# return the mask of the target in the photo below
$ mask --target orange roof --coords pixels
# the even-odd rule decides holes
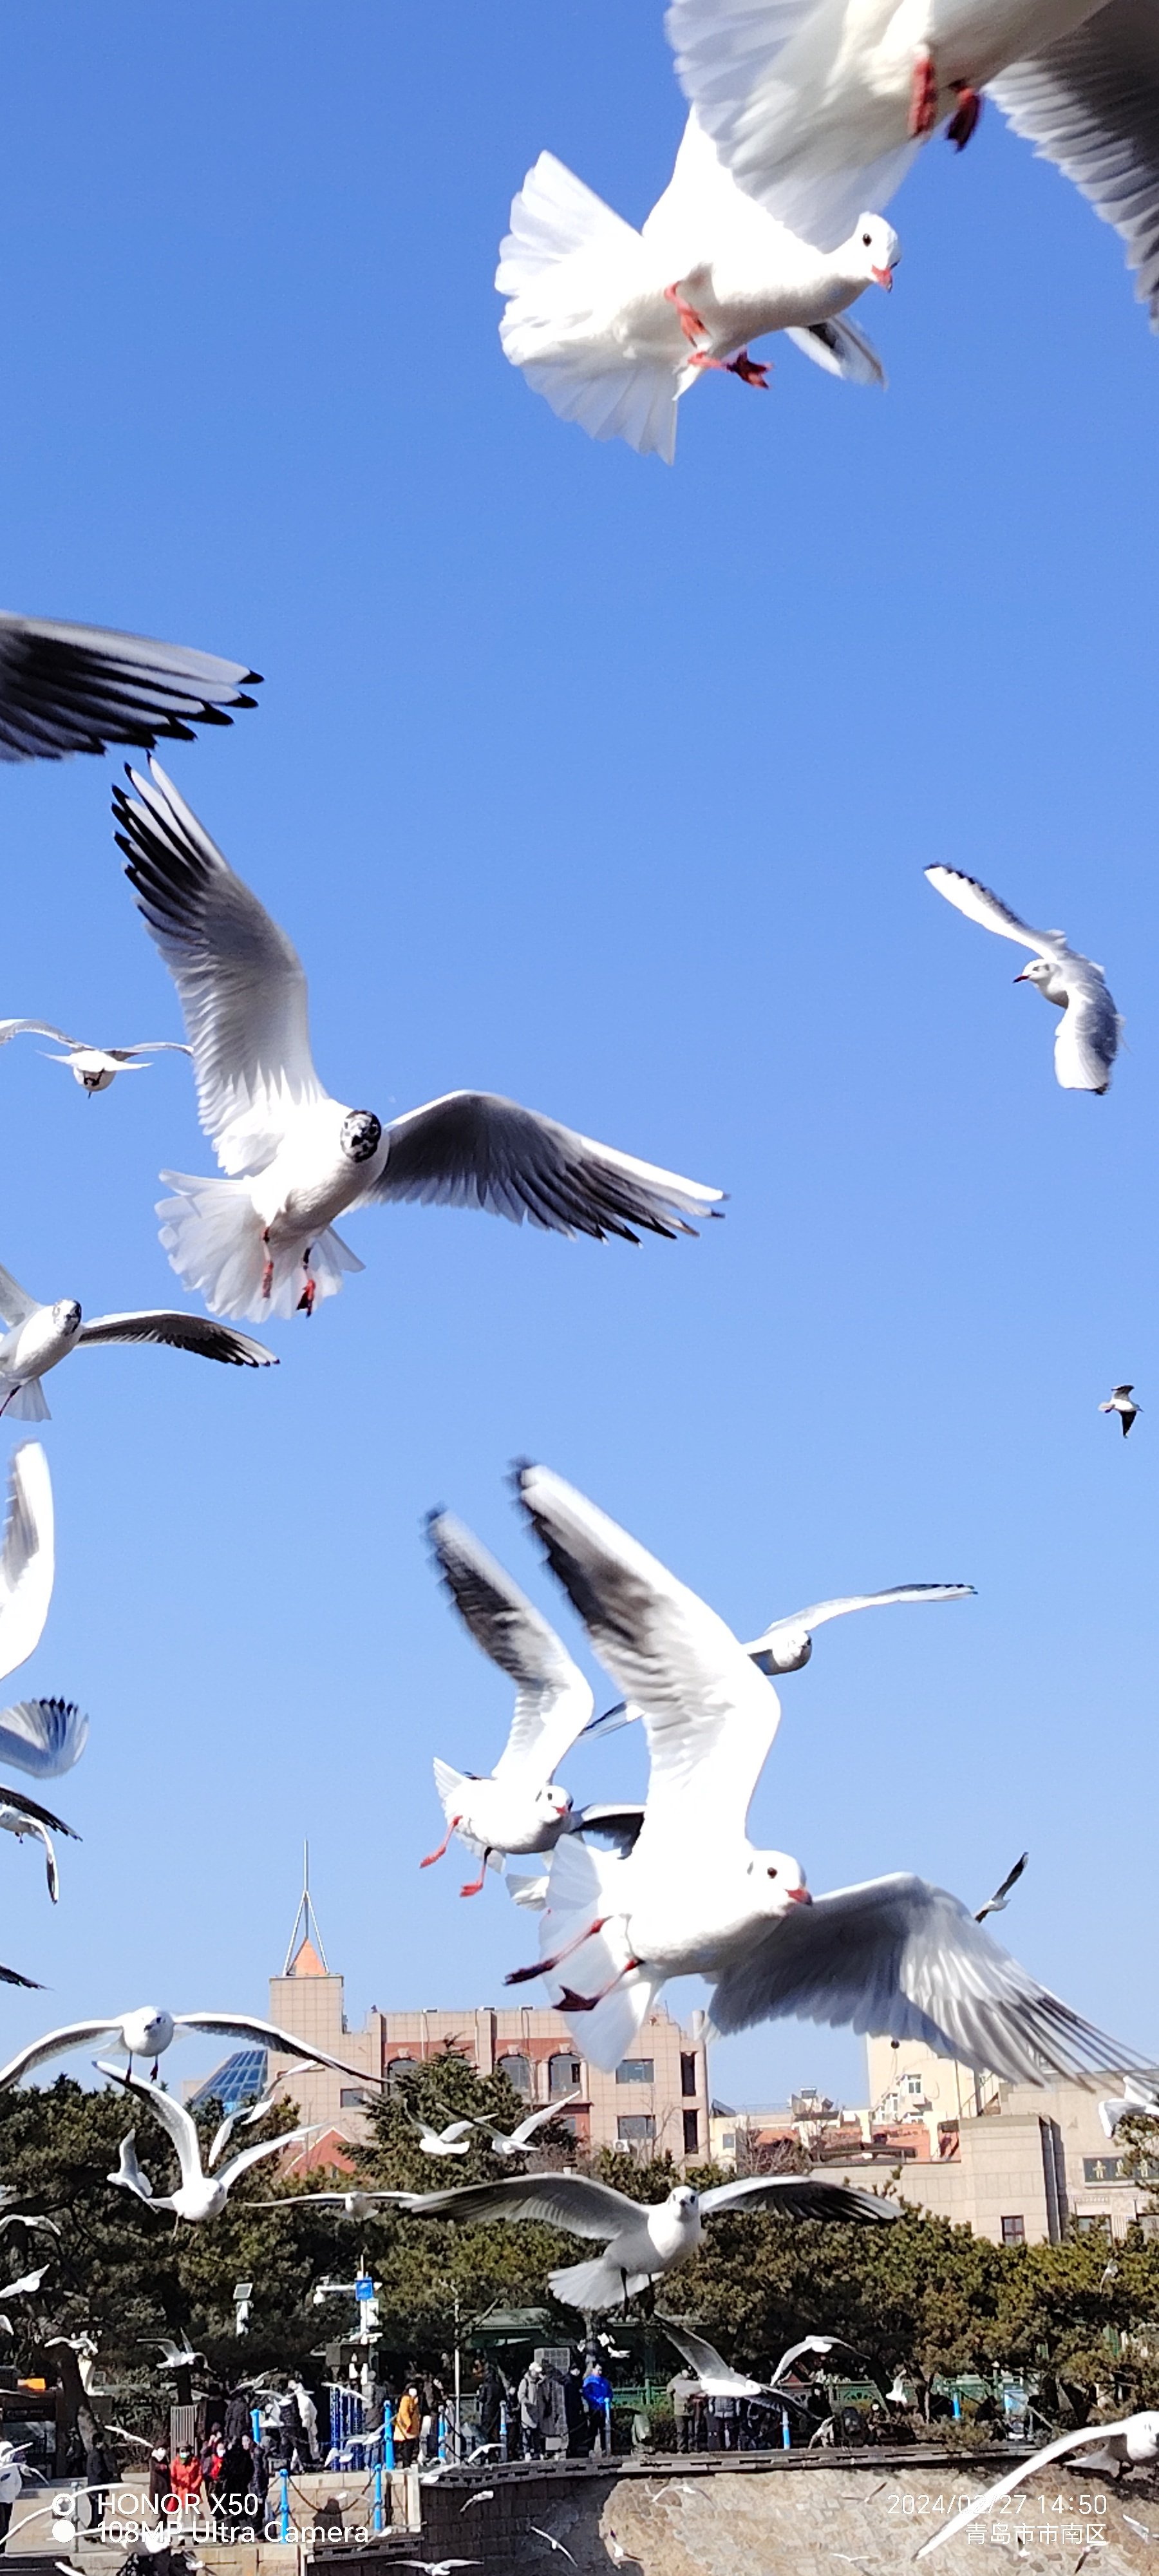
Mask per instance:
[[[294,1977],[324,1977],[327,1972],[312,1942],[307,1937],[302,1943],[286,1973]]]

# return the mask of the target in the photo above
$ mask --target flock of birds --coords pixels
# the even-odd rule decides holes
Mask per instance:
[[[1015,130],[1058,166],[1123,238],[1153,325],[1159,322],[1159,157],[1155,144],[1159,75],[1148,23],[1128,0],[969,0],[946,23],[927,5],[900,12],[891,0],[671,0],[666,23],[689,113],[670,183],[639,231],[623,220],[550,152],[541,153],[514,199],[495,282],[506,303],[499,331],[506,355],[561,418],[673,461],[678,401],[705,371],[729,371],[755,390],[768,387],[769,365],[751,357],[750,341],[780,331],[825,370],[856,384],[885,385],[884,368],[871,342],[845,316],[870,285],[890,290],[901,244],[880,212],[938,127],[960,152],[973,134],[988,92]]]

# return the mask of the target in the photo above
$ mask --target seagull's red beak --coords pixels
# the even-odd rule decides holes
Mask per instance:
[[[1021,970],[1013,980],[1016,985],[1019,982],[1027,979],[1028,970]]]
[[[875,268],[871,271],[875,282],[886,291],[892,291],[893,275],[891,268]]]
[[[810,1892],[804,1885],[788,1890],[791,1901],[810,1906],[813,1900]]]

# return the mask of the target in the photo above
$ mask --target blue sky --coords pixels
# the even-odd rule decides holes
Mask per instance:
[[[4,17],[4,370],[0,502],[5,598],[15,608],[124,625],[248,657],[268,675],[257,714],[170,757],[181,791],[296,939],[309,970],[318,1067],[339,1096],[389,1115],[462,1082],[499,1090],[729,1191],[728,1221],[681,1245],[572,1245],[459,1213],[406,1209],[349,1224],[366,1269],[313,1323],[271,1327],[284,1366],[247,1378],[153,1349],[83,1356],[49,1385],[60,1565],[49,1629],[17,1684],[81,1696],[93,1720],[84,1763],[54,1794],[80,1830],[52,1918],[34,1853],[6,1851],[0,1953],[50,1990],[2,2002],[6,2050],[46,2024],[140,2002],[262,2008],[288,1932],[307,1831],[321,1922],[352,2009],[493,2001],[529,1939],[496,1887],[464,1907],[454,1864],[418,1875],[436,1828],[430,1754],[486,1769],[506,1726],[507,1690],[458,1631],[424,1560],[421,1514],[450,1504],[553,1606],[503,1483],[513,1455],[543,1457],[627,1523],[743,1632],[822,1594],[917,1579],[973,1580],[976,1603],[839,1624],[793,1681],[753,1821],[822,1887],[911,1866],[978,1902],[1026,1844],[1033,1862],[1004,1927],[1025,1963],[1120,2037],[1154,2049],[1156,1066],[1153,762],[1156,354],[1111,233],[988,112],[964,157],[933,146],[893,209],[905,251],[894,294],[859,307],[892,376],[885,397],[837,385],[784,349],[768,399],[714,378],[685,403],[674,471],[565,428],[502,360],[491,275],[512,192],[545,145],[637,221],[665,182],[682,119],[659,10],[601,0],[217,6],[17,4]],[[182,1300],[155,1238],[158,1169],[211,1169],[184,1068],[167,1059],[91,1104],[27,1041],[0,1060],[0,1259],[41,1296],[77,1295],[88,1311]],[[2,1014],[44,1014],[101,1041],[180,1034],[174,995],[130,904],[109,833],[114,760],[6,773]],[[1011,980],[1018,956],[956,917],[921,880],[935,858],[977,873],[1105,963],[1129,1039],[1106,1100],[1062,1095],[1051,1078],[1052,1014]],[[718,2049],[716,2089],[758,2103],[809,2080],[859,2095],[862,2057],[851,2037],[784,2025]],[[629,1736],[567,1774],[586,1796],[640,1783],[643,1746]],[[1120,1377],[1147,1407],[1129,1444],[1095,1406]]]

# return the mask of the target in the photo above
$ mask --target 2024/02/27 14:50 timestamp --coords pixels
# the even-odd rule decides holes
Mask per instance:
[[[1043,2492],[1036,2497],[1024,2495],[1018,2499],[1019,2513],[1022,2519],[1078,2516],[1082,2518],[1105,2515],[1108,2510],[1108,2498],[1104,2492],[1083,2493],[1069,2500],[1060,2494],[1048,2499]],[[911,2518],[934,2516],[945,2518],[965,2508],[973,2499],[968,2491],[940,2492],[892,2495],[887,2506],[888,2514]]]

